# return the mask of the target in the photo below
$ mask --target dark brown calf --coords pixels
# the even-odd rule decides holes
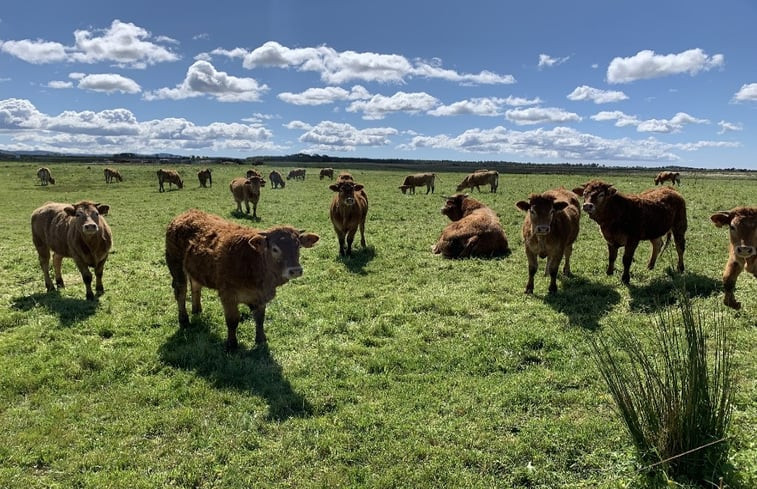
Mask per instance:
[[[175,184],[179,189],[183,189],[183,181],[180,176],[175,170],[158,169],[157,174],[159,185],[159,192],[165,192],[164,183],[168,182],[170,190],[172,184]]]
[[[55,184],[55,180],[52,176],[50,170],[46,167],[42,167],[37,170],[37,176],[42,186],[45,186],[49,184]]]
[[[239,177],[232,180],[229,187],[237,206],[237,212],[241,213],[241,203],[244,202],[247,214],[251,213],[249,203],[252,202],[253,206],[253,218],[258,218],[256,211],[260,196],[260,189],[265,185],[265,181],[257,175],[249,178]]]
[[[533,293],[534,283],[534,277],[538,267],[538,257],[547,258],[546,269],[550,276],[549,293],[557,292],[556,278],[560,263],[564,255],[565,259],[563,274],[571,277],[570,262],[573,244],[579,234],[580,209],[577,195],[561,187],[559,189],[549,190],[541,194],[531,194],[528,201],[520,201],[516,203],[517,207],[526,212],[522,229],[522,233],[528,262],[528,280],[525,291],[528,295]]]
[[[480,193],[480,185],[490,185],[490,191],[493,193],[497,191],[498,185],[498,172],[494,170],[478,170],[466,176],[463,180],[457,187],[457,193],[467,188],[473,189],[475,187]]]
[[[336,184],[329,185],[329,189],[336,193],[333,197],[330,206],[330,218],[339,242],[339,252],[341,256],[350,256],[352,252],[352,246],[356,232],[359,227],[361,238],[361,247],[366,248],[364,231],[366,218],[368,210],[368,202],[363,185],[355,183],[351,180],[339,180]]]
[[[259,344],[266,342],[264,327],[266,304],[275,297],[276,287],[302,275],[303,269],[299,262],[299,247],[311,248],[319,239],[317,235],[282,226],[263,231],[244,227],[198,210],[192,209],[174,218],[166,230],[166,261],[172,277],[172,286],[178,309],[178,319],[181,327],[188,327],[189,321],[186,306],[187,284],[191,289],[193,315],[201,312],[201,289],[205,287],[217,290],[224,312],[227,329],[226,349],[231,351],[237,348],[238,342],[236,333],[240,317],[238,304],[247,304],[251,310],[256,324],[255,342]]]
[[[724,304],[735,309],[741,309],[741,303],[737,301],[734,294],[736,281],[742,271],[746,271],[757,278],[757,207],[738,207],[727,211],[723,211],[712,215],[711,219],[717,227],[728,226],[730,231],[729,258],[723,273],[723,284],[725,293]]]
[[[648,190],[636,195],[619,193],[612,185],[598,180],[593,180],[573,190],[576,194],[584,196],[583,210],[595,221],[599,224],[601,232],[608,245],[608,261],[607,274],[612,275],[619,248],[625,246],[623,258],[624,269],[621,280],[627,285],[630,281],[630,268],[636,248],[641,240],[651,240],[653,248],[648,267],[653,268],[662,245],[662,237],[671,232],[675,241],[678,257],[678,272],[684,272],[685,233],[687,229],[687,216],[685,199],[671,187],[664,187]]]
[[[285,182],[280,172],[274,170],[270,172],[269,177],[273,189],[280,187],[283,188],[285,187]]]
[[[211,169],[207,168],[197,172],[197,174],[200,186],[204,188],[212,187],[212,174]]]
[[[286,178],[288,180],[292,179],[299,180],[305,180],[306,172],[307,171],[303,168],[300,168],[296,169],[290,170]]]
[[[507,239],[499,220],[494,211],[479,201],[462,194],[457,194],[447,198],[445,206],[441,209],[441,213],[447,216],[452,222],[445,227],[438,241],[432,248],[433,253],[442,255],[447,258],[462,258],[472,256],[488,257],[507,254],[509,250]]]
[[[85,201],[81,201],[72,205],[60,203],[47,203],[35,210],[31,217],[32,239],[38,254],[48,292],[54,290],[49,271],[50,250],[53,250],[53,262],[56,284],[60,289],[64,287],[61,271],[61,264],[64,257],[72,258],[80,272],[86,288],[86,298],[92,301],[95,297],[91,289],[92,275],[88,267],[95,268],[96,292],[99,294],[103,293],[102,275],[112,242],[111,231],[104,217],[109,212],[109,206]]]
[[[319,175],[319,180],[321,180],[326,177],[333,181],[334,176],[334,172],[333,168],[324,168],[320,170]]]

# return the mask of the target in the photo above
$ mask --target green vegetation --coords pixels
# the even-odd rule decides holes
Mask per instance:
[[[727,258],[727,234],[709,223],[710,213],[740,205],[756,205],[757,180],[682,176],[689,217],[685,275],[674,274],[675,254],[672,245],[662,254],[654,271],[645,270],[650,244],[641,244],[628,288],[621,285],[619,275],[605,276],[607,249],[596,224],[583,215],[572,261],[573,278],[558,277],[558,294],[547,296],[548,279],[537,273],[534,296],[523,295],[527,273],[520,231],[523,215],[513,204],[530,193],[563,184],[569,188],[588,180],[588,175],[501,175],[499,194],[474,194],[500,214],[514,253],[504,259],[449,261],[429,253],[446,222],[440,211],[442,194],[451,193],[463,174],[440,172],[435,195],[402,195],[397,188],[408,171],[353,170],[356,180],[366,185],[370,206],[366,228],[367,250],[358,247],[352,259],[341,259],[327,213],[332,193],[310,168],[306,182],[288,182],[284,190],[263,189],[257,222],[236,215],[227,182],[245,172],[247,166],[213,166],[213,189],[200,189],[194,166],[178,166],[186,188],[158,194],[154,165],[118,165],[125,182],[105,185],[101,164],[49,164],[57,184],[41,188],[35,181],[36,164],[0,162],[0,231],[0,487],[408,487],[545,487],[654,487],[637,463],[634,447],[592,356],[590,338],[605,337],[621,327],[645,337],[654,337],[657,317],[678,303],[676,289],[684,286],[705,318],[722,313],[728,317],[736,386],[725,477],[731,487],[757,487],[757,360],[757,280],[743,273],[735,289],[743,310],[735,312],[722,306],[721,273]],[[223,312],[213,291],[206,291],[203,311],[188,330],[180,330],[164,256],[164,231],[171,217],[192,206],[256,227],[290,224],[319,234],[322,241],[302,253],[304,276],[281,287],[269,307],[266,323],[268,347],[255,347],[251,316],[239,325],[240,352],[226,355]],[[29,214],[44,201],[75,201],[85,198],[108,204],[115,244],[104,274],[105,293],[96,303],[85,301],[82,280],[70,259],[63,260],[64,290],[47,294],[30,235]],[[623,191],[634,192],[653,186],[653,174],[616,175],[606,178]]]

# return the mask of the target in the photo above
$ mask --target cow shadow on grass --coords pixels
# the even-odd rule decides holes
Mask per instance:
[[[630,303],[630,310],[640,312],[647,312],[654,311],[667,306],[675,304],[679,301],[682,292],[691,297],[708,297],[722,292],[722,282],[707,276],[695,273],[686,272],[682,274],[675,272],[670,268],[666,268],[666,276],[658,276],[649,283],[643,286],[629,285]]]
[[[546,295],[544,301],[556,311],[567,315],[571,326],[580,327],[590,331],[595,331],[600,328],[599,321],[620,301],[621,295],[614,289],[598,282],[594,282],[579,276],[568,277],[562,276],[562,285],[556,293]]]
[[[240,212],[235,210],[230,212],[230,216],[234,218],[248,220],[254,222],[261,222],[262,218],[258,216],[253,217],[251,214],[245,213],[244,211]]]
[[[12,299],[11,307],[14,309],[27,312],[38,307],[42,307],[52,314],[57,315],[62,326],[69,327],[86,319],[95,313],[99,305],[98,300],[90,301],[90,300],[61,296],[58,290],[54,290],[46,293],[37,293]]]
[[[345,267],[349,272],[361,275],[367,275],[365,269],[366,265],[374,259],[376,255],[375,248],[372,246],[363,247],[353,248],[351,256],[338,256],[338,260],[343,263]]]
[[[267,345],[256,345],[250,349],[240,342],[237,352],[229,353],[224,350],[225,339],[212,333],[209,322],[200,317],[194,317],[189,328],[178,329],[159,350],[159,356],[164,363],[180,369],[190,370],[207,379],[218,389],[232,389],[264,398],[270,408],[266,419],[281,421],[294,417],[310,417],[313,413],[313,408],[304,396],[294,391],[290,383],[283,374],[282,368],[271,354]]]

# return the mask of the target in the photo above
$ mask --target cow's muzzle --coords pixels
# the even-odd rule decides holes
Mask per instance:
[[[736,255],[740,257],[747,258],[753,256],[757,253],[757,249],[753,246],[742,245],[735,248]]]
[[[582,208],[583,208],[584,211],[590,214],[592,214],[595,210],[596,208],[594,204],[592,203],[584,203]]]
[[[303,268],[301,266],[298,266],[294,267],[288,267],[284,272],[284,278],[291,279],[296,278],[302,276],[303,272]]]
[[[91,235],[97,233],[99,229],[98,225],[94,223],[88,223],[83,225],[82,230],[84,234]]]
[[[535,233],[538,235],[545,235],[550,233],[551,227],[548,225],[539,225],[535,226]]]

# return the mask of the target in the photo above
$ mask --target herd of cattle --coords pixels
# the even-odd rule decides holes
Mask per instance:
[[[186,308],[187,285],[191,288],[193,315],[201,311],[201,288],[217,289],[223,308],[228,332],[226,346],[230,350],[237,348],[238,305],[245,304],[251,309],[256,325],[256,343],[265,342],[264,323],[266,304],[274,297],[276,288],[303,273],[299,260],[300,247],[311,248],[320,237],[284,225],[259,231],[195,209],[175,217],[167,228],[165,253],[182,328],[190,323]],[[683,273],[687,219],[685,198],[671,186],[656,187],[637,194],[622,194],[611,184],[596,179],[570,190],[559,187],[517,202],[515,206],[526,213],[521,230],[529,266],[525,293],[532,294],[539,258],[546,258],[546,273],[550,275],[549,293],[557,292],[556,278],[560,264],[564,257],[563,275],[571,276],[570,261],[582,211],[597,223],[608,247],[607,274],[612,276],[619,248],[624,247],[622,282],[628,284],[634,254],[641,240],[651,241],[653,251],[646,267],[652,269],[661,250],[673,238],[678,256],[677,270]],[[88,300],[94,300],[90,268],[94,268],[97,294],[103,293],[102,273],[112,243],[111,232],[105,219],[109,206],[84,200],[75,204],[47,203],[35,210],[31,217],[32,236],[48,291],[54,290],[48,267],[52,250],[56,287],[64,287],[60,266],[64,257],[71,257],[82,275]],[[495,211],[464,193],[447,197],[442,212],[450,221],[431,251],[448,258],[503,256],[510,253],[507,237]],[[728,226],[730,234],[729,258],[723,273],[724,304],[738,310],[741,306],[734,294],[737,277],[745,270],[757,278],[757,207],[738,207],[713,214],[710,218],[717,227]],[[355,182],[350,173],[341,173],[329,188],[334,193],[328,212],[343,256],[351,256],[354,237],[359,229],[361,246],[365,249],[365,224],[368,211],[368,198],[364,185]],[[245,177],[234,178],[229,185],[239,213],[244,201],[248,215],[250,201],[253,205],[252,217],[256,219],[261,187],[267,182],[258,170],[249,170]],[[456,191],[487,185],[495,193],[498,185],[498,172],[479,169],[463,178]],[[404,193],[423,186],[434,193],[435,173],[408,175],[399,188]],[[157,170],[160,193],[165,191],[164,182],[183,189],[183,180],[175,170]],[[210,168],[197,172],[200,187],[213,186]],[[274,170],[268,175],[273,189],[286,186],[282,174]],[[669,180],[680,185],[678,172],[660,172],[654,184]],[[55,184],[49,168],[40,168],[37,173],[42,185]],[[118,170],[104,169],[106,183],[123,180]],[[305,169],[290,170],[286,180],[305,178]],[[334,170],[322,169],[318,178],[334,179]]]

